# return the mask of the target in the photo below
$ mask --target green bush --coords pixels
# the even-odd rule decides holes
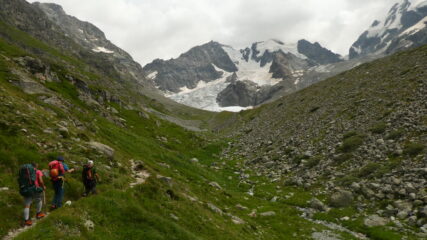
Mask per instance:
[[[358,176],[361,177],[366,177],[372,174],[380,168],[380,165],[377,163],[369,163],[363,167],[360,170],[359,168]]]
[[[319,158],[321,157],[314,157],[308,160],[307,161],[305,165],[308,168],[312,168],[318,165],[319,164],[321,159]]]
[[[338,165],[343,163],[351,159],[352,157],[353,159],[353,154],[349,153],[344,153],[342,154],[341,154],[334,158],[333,160],[337,165],[338,163]]]
[[[355,136],[356,136],[359,134],[355,131],[351,131],[349,132],[348,132],[343,135],[343,139],[345,139]]]
[[[340,151],[346,153],[351,152],[355,150],[360,147],[363,143],[363,137],[359,135],[355,135],[344,139],[343,143],[339,148]]]
[[[425,147],[423,144],[417,143],[409,143],[404,146],[404,150],[403,151],[405,155],[414,156],[416,156],[422,152],[424,152],[423,151]]]
[[[384,133],[387,127],[386,123],[382,122],[375,124],[370,130],[372,133],[376,134],[380,134]]]
[[[298,165],[302,163],[300,162],[303,160],[309,159],[309,157],[305,155],[299,155],[295,156],[292,160],[292,164],[293,163]]]
[[[404,131],[403,129],[400,129],[393,131],[387,135],[386,139],[391,140],[395,140],[401,138],[403,135]]]
[[[352,175],[349,175],[345,176],[337,180],[338,185],[345,187],[351,186],[350,185],[354,182],[358,182],[360,179],[357,177]]]

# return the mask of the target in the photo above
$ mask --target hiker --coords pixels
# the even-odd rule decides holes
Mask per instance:
[[[97,193],[96,188],[97,182],[99,182],[99,175],[98,175],[94,166],[94,162],[92,160],[88,160],[87,164],[83,166],[82,176],[82,180],[85,188],[85,192],[83,194],[86,198],[90,193],[95,194]]]
[[[64,177],[65,173],[70,173],[74,172],[74,168],[70,169],[69,168],[64,162],[64,158],[62,156],[58,156],[57,160],[52,161],[49,163],[50,175],[54,190],[54,196],[52,201],[51,210],[54,210],[58,208],[62,207],[62,203],[64,194],[64,183],[65,179]]]
[[[42,211],[43,203],[42,199],[44,196],[44,192],[46,189],[43,179],[43,175],[42,171],[38,170],[38,164],[33,163],[31,164],[26,164],[22,165],[19,171],[19,176],[18,181],[19,183],[20,193],[24,198],[24,203],[25,205],[23,213],[24,223],[25,226],[32,226],[32,221],[30,217],[30,207],[34,201],[36,205],[36,218],[40,219],[46,216]]]

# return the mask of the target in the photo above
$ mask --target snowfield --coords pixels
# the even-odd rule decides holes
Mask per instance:
[[[223,73],[222,77],[216,80],[210,82],[202,81],[204,80],[199,81],[196,87],[192,89],[185,87],[181,88],[179,93],[168,94],[165,96],[177,102],[193,107],[210,111],[217,111],[215,112],[225,111],[238,112],[242,110],[249,109],[242,107],[238,106],[224,107],[220,107],[216,100],[218,94],[226,88],[230,84],[225,80],[233,74],[221,69],[214,65],[216,70]]]
[[[103,47],[97,46],[97,47],[92,49],[92,51],[99,53],[99,52],[111,54],[115,52],[111,50],[109,50]]]
[[[227,53],[238,69],[236,73],[240,81],[247,80],[252,81],[260,86],[267,85],[272,86],[280,82],[282,79],[276,79],[272,77],[272,73],[269,72],[272,63],[267,64],[262,68],[259,63],[254,60],[250,58],[247,62],[243,57],[242,53],[240,51],[228,46],[223,46],[223,50]]]

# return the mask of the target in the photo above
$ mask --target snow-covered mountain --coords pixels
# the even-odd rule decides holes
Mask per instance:
[[[381,20],[375,20],[369,29],[362,34],[350,49],[349,54],[350,59],[361,57],[368,55],[379,55],[390,54],[405,48],[420,46],[427,43],[427,30],[426,26],[427,18],[427,0],[403,0],[400,2],[395,4],[390,10],[385,19]]]
[[[305,40],[301,40],[297,43],[291,44],[286,44],[278,40],[272,39],[267,41],[254,43],[249,47],[239,50],[232,47],[215,42],[211,42],[191,49],[177,58],[166,61],[158,59],[147,65],[143,68],[147,75],[166,96],[181,103],[198,108],[215,111],[226,110],[235,111],[260,104],[287,92],[292,92],[310,83],[320,80],[318,76],[329,71],[327,66],[342,61],[342,57],[326,49],[317,43],[313,44]]]

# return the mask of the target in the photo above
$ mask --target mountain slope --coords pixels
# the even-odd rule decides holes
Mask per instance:
[[[31,55],[37,56],[43,60],[49,59],[46,72],[37,72],[45,77],[48,81],[52,81],[50,74],[56,75],[60,69],[65,68],[73,69],[73,73],[68,77],[67,82],[75,85],[83,101],[93,102],[102,101],[108,102],[112,101],[120,104],[124,107],[153,113],[164,119],[172,121],[191,130],[200,130],[206,127],[206,123],[213,115],[208,112],[195,109],[179,104],[161,95],[149,85],[153,84],[139,73],[133,73],[138,72],[139,64],[133,62],[127,53],[111,44],[107,39],[101,38],[104,34],[92,24],[86,23],[64,14],[61,8],[53,4],[30,4],[23,0],[10,1],[2,0],[0,12],[0,36],[6,41],[18,45]],[[114,54],[93,52],[95,44],[115,50]],[[54,22],[39,8],[42,6],[56,9],[50,11],[46,10]],[[33,37],[30,41],[26,35],[25,38],[19,30],[26,32]],[[80,36],[77,28],[85,29],[84,34]],[[87,38],[99,39],[87,42],[82,39]],[[59,27],[62,21],[67,24]],[[53,47],[48,49],[46,45]],[[60,67],[55,69],[55,65]]]
[[[236,114],[240,119],[232,136],[235,140],[223,157],[243,159],[242,166],[244,171],[251,170],[257,175],[266,175],[273,181],[282,181],[286,184],[303,187],[316,194],[318,198],[339,209],[323,213],[317,210],[325,210],[317,201],[312,202],[312,208],[319,209],[306,212],[317,219],[332,219],[354,230],[370,224],[369,216],[376,212],[379,216],[374,217],[408,233],[413,230],[425,237],[427,219],[424,213],[427,205],[426,179],[427,161],[427,45],[415,50],[404,52],[360,66],[256,109]],[[351,217],[350,221],[340,219],[346,216]],[[379,227],[385,223],[377,223]]]

